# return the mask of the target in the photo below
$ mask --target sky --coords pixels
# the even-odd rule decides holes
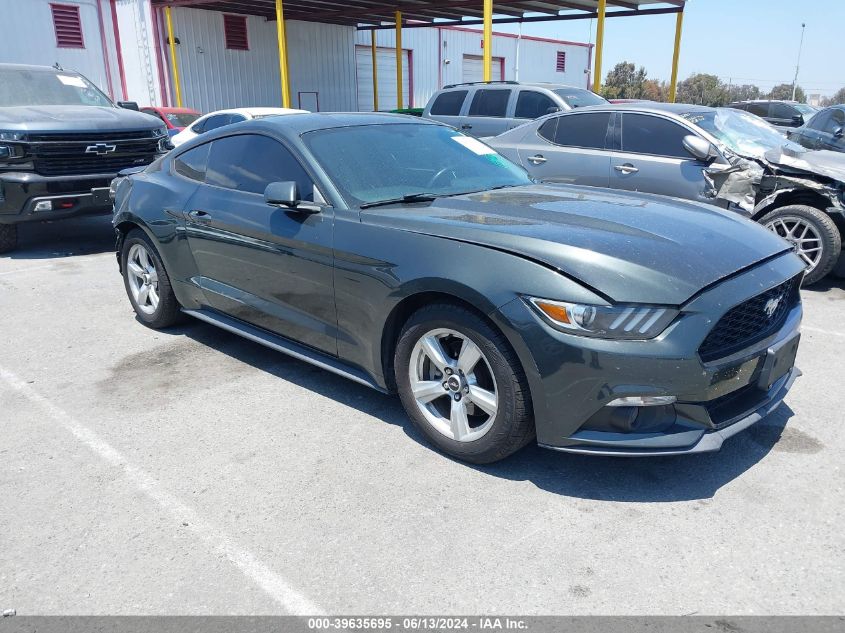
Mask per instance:
[[[802,22],[806,24],[798,81],[808,94],[820,93],[828,96],[845,85],[845,0],[689,0],[685,11],[679,70],[679,81],[696,71],[717,74],[724,81],[736,84],[753,83],[766,91],[778,83],[792,83],[798,54]],[[675,21],[674,15],[606,19],[602,77],[618,62],[627,61],[646,68],[649,78],[670,79]],[[522,34],[576,41],[595,42],[595,20],[577,20],[524,24]],[[517,33],[517,25],[494,25],[494,30]]]

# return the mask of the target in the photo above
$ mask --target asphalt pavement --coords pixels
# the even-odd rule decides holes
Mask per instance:
[[[845,410],[845,281],[804,289],[805,319],[798,363],[804,373],[781,408],[764,421],[726,442],[720,453],[653,459],[615,459],[561,454],[530,447],[503,463],[476,468],[444,457],[427,446],[408,421],[397,398],[384,395],[196,321],[166,332],[147,329],[135,319],[116,268],[108,216],[22,227],[20,250],[0,257],[0,608],[20,614],[303,614],[845,614]]]

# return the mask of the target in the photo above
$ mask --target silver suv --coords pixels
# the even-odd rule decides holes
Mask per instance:
[[[605,99],[586,89],[551,83],[523,83],[511,81],[454,84],[446,86],[432,95],[421,116],[446,123],[476,137],[494,136],[544,115],[559,111],[566,111],[581,107],[608,104]]]

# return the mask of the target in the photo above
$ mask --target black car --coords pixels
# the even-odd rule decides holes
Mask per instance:
[[[127,102],[120,108],[83,76],[77,73],[50,67],[0,64],[0,253],[11,251],[17,246],[17,227],[18,223],[51,220],[91,213],[107,213],[112,207],[109,184],[118,172],[126,168],[146,166],[169,149],[168,133],[160,120],[137,111],[137,104]]]
[[[730,103],[727,107],[743,110],[762,118],[784,133],[789,129],[802,126],[807,121],[818,111],[815,107],[793,101],[771,100],[752,100]]]
[[[657,196],[578,187],[534,184],[521,169],[478,140],[434,122],[387,114],[296,114],[227,126],[187,142],[143,171],[117,182],[114,223],[118,234],[117,253],[128,297],[140,321],[154,328],[168,327],[185,313],[383,392],[397,391],[411,419],[439,449],[476,463],[500,460],[533,440],[557,450],[619,455],[658,455],[718,450],[724,439],[753,424],[779,405],[798,373],[794,366],[802,311],[799,290],[804,265],[785,240],[736,214]]]
[[[830,150],[840,152],[845,152],[845,103],[829,107],[819,112],[801,127],[788,132],[788,138],[811,150]]]

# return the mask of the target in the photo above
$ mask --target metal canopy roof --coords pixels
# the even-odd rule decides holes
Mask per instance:
[[[394,11],[402,11],[403,21],[431,23],[435,20],[447,20],[454,23],[468,17],[472,22],[483,17],[482,0],[284,0],[284,19],[351,25],[377,25],[383,22],[394,22]],[[493,0],[493,13],[503,17],[493,22],[539,21],[596,17],[599,0]],[[261,16],[275,21],[275,0],[152,0],[153,4],[173,7],[177,6]],[[606,17],[674,13],[682,10],[686,0],[607,0]]]

